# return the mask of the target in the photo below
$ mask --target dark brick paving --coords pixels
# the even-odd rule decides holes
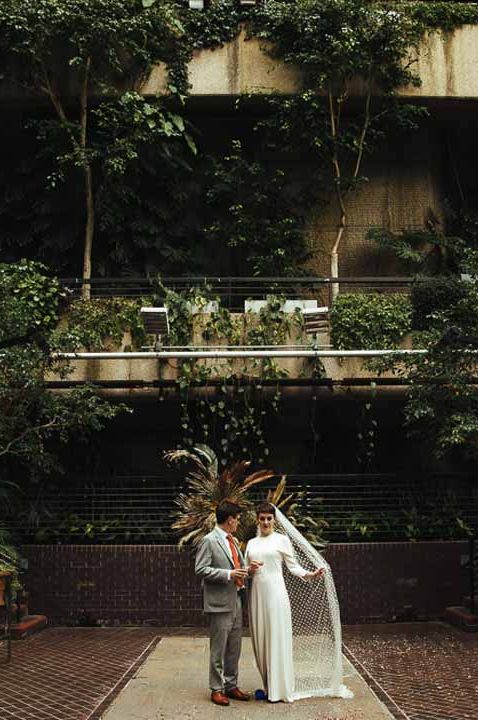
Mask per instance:
[[[469,634],[440,623],[419,623],[395,625],[369,625],[344,627],[344,641],[350,659],[358,661],[357,668],[398,720],[478,720],[478,634]]]
[[[0,665],[0,720],[94,720],[124,685],[138,665],[143,661],[159,639],[155,628],[112,628],[48,629],[29,639],[13,643],[12,662],[8,665]]]

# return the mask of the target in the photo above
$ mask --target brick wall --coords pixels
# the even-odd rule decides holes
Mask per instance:
[[[128,623],[152,623],[162,626],[198,626],[204,624],[201,609],[201,589],[193,571],[194,557],[188,549],[179,553],[175,546],[32,546],[23,547],[23,552],[30,562],[24,583],[30,593],[30,611],[46,613],[53,623],[70,624],[80,620]],[[345,623],[385,621],[407,617],[439,617],[446,606],[461,603],[468,590],[466,572],[462,566],[469,547],[465,542],[398,543],[330,544],[325,555],[333,570]]]

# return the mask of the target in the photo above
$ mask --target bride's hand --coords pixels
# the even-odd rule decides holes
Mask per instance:
[[[252,560],[250,563],[249,568],[250,573],[253,574],[263,565],[263,561]]]
[[[315,579],[315,578],[319,577],[323,577],[325,573],[325,569],[323,568],[317,568],[315,571],[308,573],[304,576],[304,579],[309,580]]]

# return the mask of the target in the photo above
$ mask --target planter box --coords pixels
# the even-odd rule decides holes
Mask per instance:
[[[318,310],[317,300],[307,299],[288,299],[281,306],[281,310],[287,313],[292,313],[297,309],[301,310],[308,309]],[[244,308],[245,312],[253,312],[257,313],[267,306],[267,300],[246,300],[244,303]]]
[[[219,307],[219,303],[216,301],[210,301],[203,306],[199,307],[191,303],[187,303],[188,306],[192,314],[209,314],[218,312]]]

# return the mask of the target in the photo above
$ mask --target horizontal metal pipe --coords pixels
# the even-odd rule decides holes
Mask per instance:
[[[392,350],[331,350],[297,349],[293,350],[189,350],[182,351],[172,350],[133,352],[59,352],[54,354],[54,358],[73,360],[109,360],[184,359],[218,359],[251,358],[345,358],[349,357],[366,358],[389,356],[397,356],[422,355],[427,354],[428,350],[412,350],[408,349]]]
[[[373,386],[382,387],[405,387],[410,384],[407,380],[396,378],[346,378],[338,380],[330,378],[279,378],[272,380],[257,378],[250,380],[250,384],[258,384],[264,387],[282,387],[301,388],[324,387],[328,388],[339,387],[364,387],[369,389]],[[95,387],[105,389],[158,389],[177,388],[178,380],[172,379],[148,380],[70,380],[61,380],[47,381],[46,386],[50,389],[64,389],[84,386],[86,382]],[[193,380],[189,383],[191,387],[221,387],[225,384],[230,387],[230,383],[221,378],[208,378],[208,380]]]
[[[170,276],[161,279],[162,284],[174,283],[187,285],[192,283],[206,285],[215,283],[226,286],[231,285],[238,285],[249,283],[258,286],[262,284],[281,285],[300,284],[304,285],[338,283],[354,284],[373,283],[386,284],[409,283],[422,282],[433,278],[428,277],[400,276],[354,276],[324,277],[312,276],[288,277],[284,278],[255,276],[249,277],[233,276],[229,277],[203,276]],[[81,285],[129,284],[154,284],[156,280],[146,277],[136,277],[128,278],[124,277],[92,278],[87,280],[80,278],[65,277],[60,279],[60,283],[73,283]],[[272,292],[276,288],[272,287],[268,289]]]

